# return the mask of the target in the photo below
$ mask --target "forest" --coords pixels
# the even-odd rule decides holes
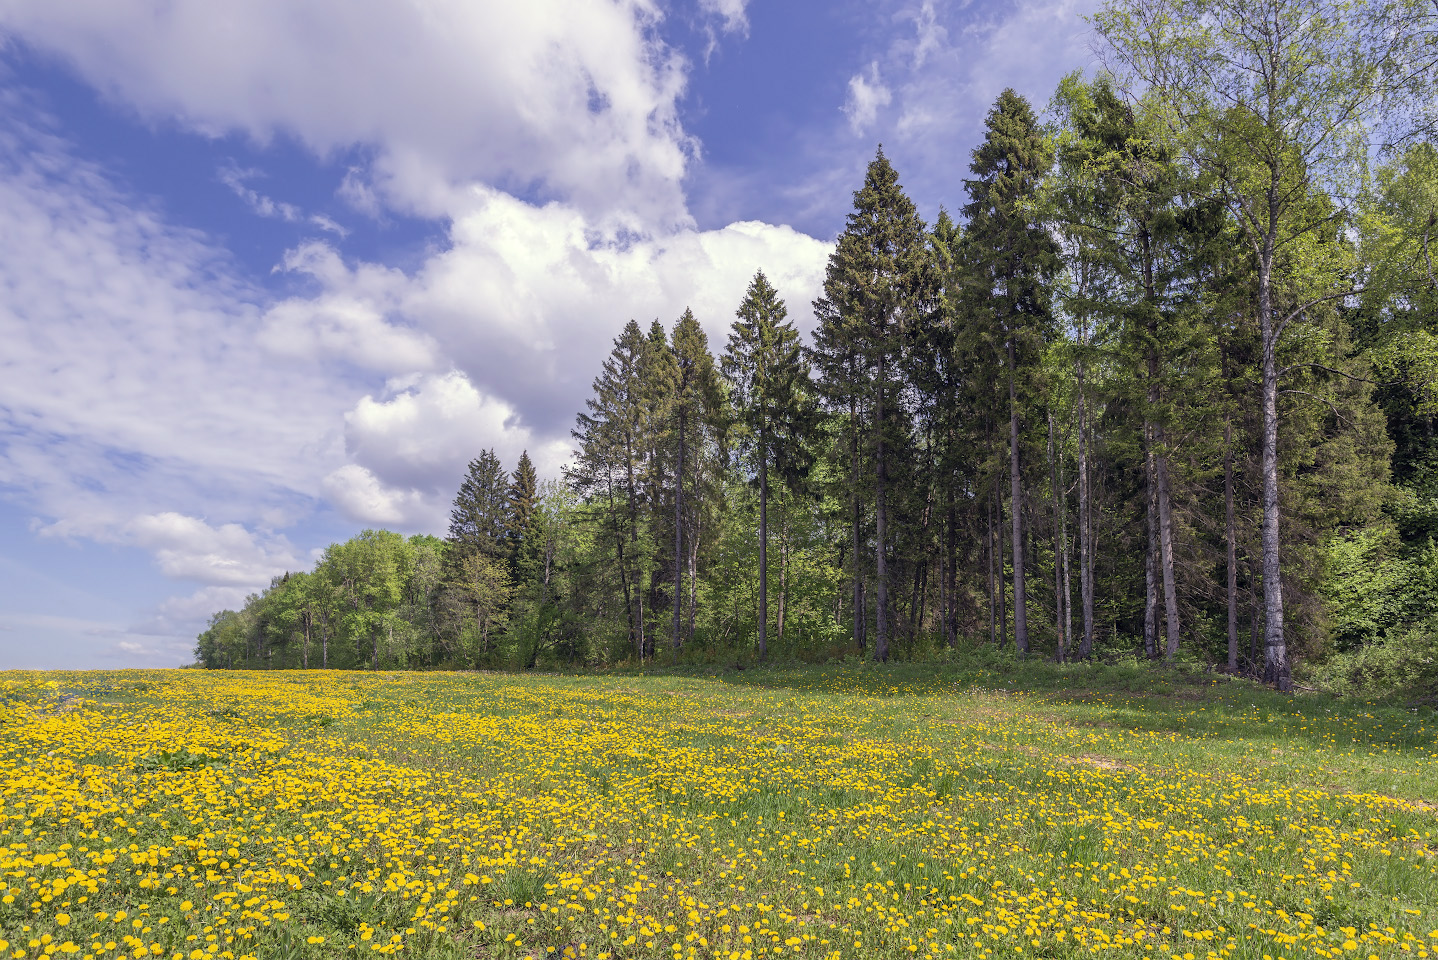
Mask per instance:
[[[1115,0],[1092,19],[1103,69],[1067,77],[1041,109],[1011,89],[997,96],[966,171],[955,164],[955,208],[923,221],[882,147],[869,164],[828,264],[808,343],[790,319],[783,292],[756,272],[722,344],[710,343],[694,314],[622,329],[574,423],[574,454],[562,477],[540,481],[527,453],[512,467],[480,450],[461,481],[446,538],[370,530],[328,549],[312,571],[284,573],[237,611],[217,612],[196,643],[196,663],[207,668],[525,668],[646,662],[944,658],[970,655],[1198,662],[1273,684],[1423,698],[1438,690],[1438,317],[1430,238],[1438,224],[1438,155],[1433,140],[1434,13],[1418,5]]]

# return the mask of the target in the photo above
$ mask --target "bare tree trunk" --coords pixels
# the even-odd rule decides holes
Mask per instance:
[[[857,599],[858,603],[856,614],[860,621],[859,646],[861,653],[866,648],[868,619],[869,613],[867,582],[860,581]]]
[[[624,538],[619,523],[618,512],[614,502],[612,470],[606,466],[606,485],[611,523],[614,533],[618,564],[625,604],[625,611],[629,626],[630,642],[635,643],[641,660],[643,651],[641,632],[636,624],[634,603],[632,598],[629,572],[624,553]]]
[[[1067,506],[1066,489],[1064,480],[1062,451],[1060,453],[1057,464],[1058,484],[1060,492],[1060,507],[1059,516],[1060,522],[1059,535],[1062,551],[1063,624],[1063,633],[1069,647],[1062,652],[1064,661],[1068,658],[1068,651],[1073,645],[1073,631],[1072,598],[1070,574],[1070,543],[1067,530]]]
[[[953,487],[953,483],[946,484],[946,551],[947,557],[944,575],[944,598],[943,602],[945,642],[948,647],[953,648],[957,645],[956,616],[956,514]]]
[[[786,510],[782,527],[781,545],[780,586],[776,616],[776,635],[778,642],[783,643],[786,604],[787,600],[787,572],[789,560],[788,544],[790,532],[787,512]]]
[[[1156,496],[1152,453],[1151,449],[1145,453],[1145,492],[1147,513],[1145,563],[1145,584],[1146,588],[1145,603],[1144,639],[1145,655],[1151,659],[1157,658],[1158,602],[1158,590],[1156,570],[1156,556],[1159,550]],[[1149,427],[1145,425],[1145,440],[1149,434]]]
[[[995,555],[994,540],[996,535],[994,509],[991,501],[987,510],[987,527],[985,545],[985,550],[987,555],[988,577],[988,589],[990,632],[990,642],[998,645],[997,604],[998,600],[995,587]]]
[[[674,515],[675,535],[673,574],[673,609],[671,646],[676,656],[681,646],[680,629],[682,589],[683,579],[682,573],[683,553],[682,537],[683,523],[682,517],[684,461],[685,449],[685,428],[684,417],[681,411],[678,426],[678,449],[674,483],[675,509]]]
[[[1237,588],[1236,533],[1234,502],[1232,450],[1232,421],[1226,418],[1224,436],[1225,447],[1224,462],[1225,529],[1226,543],[1228,666],[1230,674],[1236,672],[1238,659],[1238,611]]]
[[[303,613],[304,629],[303,664],[304,669],[309,669],[308,658],[310,644],[311,616],[310,610],[306,609]]]
[[[856,400],[851,397],[850,403],[851,447],[851,479],[850,490],[852,513],[852,544],[853,636],[857,652],[861,657],[865,650],[865,624],[863,586],[860,567],[861,516],[859,498],[859,451],[857,409]]]
[[[697,555],[700,541],[698,523],[697,518],[688,526],[688,572],[689,587],[688,620],[686,643],[692,643],[695,634],[697,614]],[[697,513],[691,509],[691,514]]]
[[[1019,416],[1016,392],[1016,368],[1015,345],[1011,337],[1008,343],[1010,418],[1010,471],[1011,493],[1013,583],[1014,595],[1014,630],[1016,649],[1020,656],[1026,656],[1029,651],[1029,642],[1026,613],[1026,586],[1024,568],[1024,539],[1019,441]]]
[[[1251,541],[1246,549],[1248,570],[1250,580],[1249,587],[1251,612],[1250,617],[1250,643],[1249,660],[1254,670],[1259,672],[1259,642],[1262,611],[1258,589],[1260,581],[1254,562],[1254,553]]]
[[[1291,690],[1291,668],[1286,650],[1283,596],[1280,561],[1280,511],[1277,460],[1278,430],[1277,392],[1278,381],[1277,354],[1279,332],[1274,329],[1270,286],[1276,224],[1271,224],[1260,261],[1258,291],[1262,349],[1262,413],[1263,417],[1261,457],[1263,519],[1261,530],[1263,557],[1264,617],[1264,660],[1263,679],[1285,692]],[[1268,209],[1276,209],[1271,202]]]
[[[875,506],[876,510],[876,628],[875,660],[885,663],[889,657],[888,614],[887,526],[886,471],[884,434],[885,418],[885,390],[886,364],[885,359],[881,354],[878,366],[878,389],[876,399],[876,425],[877,441],[875,446],[876,472]]]
[[[998,643],[1000,647],[1007,645],[1007,631],[1008,623],[1006,590],[1003,577],[1005,562],[1003,529],[1004,525],[1002,494],[996,483],[994,494],[998,521],[995,533],[995,544],[997,551],[997,560],[999,575],[998,586]]]
[[[767,542],[768,538],[767,509],[768,494],[766,450],[764,448],[764,438],[761,431],[759,450],[760,508],[759,578],[760,601],[759,606],[758,643],[759,659],[764,660],[767,656]]]
[[[1155,457],[1156,491],[1158,508],[1160,539],[1160,553],[1166,617],[1167,640],[1165,658],[1171,662],[1175,656],[1180,642],[1180,623],[1177,601],[1174,562],[1171,505],[1170,501],[1164,430],[1159,424],[1155,429],[1156,446]]]
[[[321,614],[321,635],[322,657],[322,669],[328,669],[328,660],[327,656],[328,646],[328,641],[327,616]]]
[[[639,661],[643,662],[647,648],[645,632],[645,621],[643,603],[643,593],[639,576],[637,501],[633,469],[634,461],[631,438],[626,436],[625,442],[627,479],[628,483],[626,491],[630,517],[630,542],[636,563],[633,580],[633,598],[638,611],[632,621],[637,627],[637,639]]]
[[[1058,476],[1058,459],[1056,454],[1054,416],[1050,411],[1048,418],[1048,455],[1050,470],[1052,511],[1053,516],[1051,529],[1053,545],[1055,602],[1054,607],[1058,662],[1064,662],[1066,650],[1066,638],[1065,623],[1067,618],[1064,603],[1062,568],[1063,547],[1062,542],[1061,495]]]
[[[1094,553],[1092,541],[1091,498],[1088,459],[1088,430],[1086,396],[1086,366],[1081,354],[1076,363],[1078,449],[1078,505],[1080,590],[1082,630],[1079,646],[1079,658],[1087,658],[1091,654],[1094,635],[1094,594],[1093,565]],[[1081,316],[1079,331],[1080,347],[1086,347],[1088,340],[1086,316]]]

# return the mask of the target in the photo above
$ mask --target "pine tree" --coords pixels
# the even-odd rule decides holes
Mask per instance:
[[[902,438],[902,361],[907,335],[929,317],[935,292],[935,273],[928,252],[925,225],[898,182],[898,175],[880,148],[867,170],[863,187],[854,194],[854,208],[828,262],[823,297],[813,304],[821,325],[815,336],[814,359],[830,403],[852,397],[870,411],[862,442],[873,452],[876,583],[876,660],[889,659],[889,454]]]
[[[731,388],[730,397],[735,413],[736,438],[741,452],[751,457],[759,490],[759,592],[758,653],[761,660],[767,656],[768,595],[767,590],[769,481],[771,473],[789,490],[800,489],[814,462],[808,439],[816,425],[816,413],[809,385],[809,374],[795,326],[787,320],[787,308],[761,270],[752,279],[732,327],[721,369]]]
[[[1037,217],[1035,203],[1041,181],[1051,166],[1051,151],[1027,101],[1009,88],[1002,92],[986,118],[985,141],[974,151],[970,169],[975,178],[964,182],[970,199],[963,211],[968,221],[964,244],[967,294],[985,315],[978,321],[991,326],[991,338],[1002,345],[1007,375],[1015,644],[1021,655],[1029,650],[1026,597],[1024,507],[1021,432],[1024,405],[1032,401],[1033,375],[1052,327],[1050,284],[1058,266],[1057,247]]]

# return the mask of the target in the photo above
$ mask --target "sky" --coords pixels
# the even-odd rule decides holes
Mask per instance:
[[[1087,0],[943,3],[938,0],[426,0],[0,0],[0,669],[107,669],[185,665],[208,618],[365,528],[444,534],[450,502],[471,458],[492,447],[509,468],[528,449],[542,476],[556,477],[571,451],[569,432],[612,341],[628,320],[672,322],[691,306],[718,352],[751,277],[764,270],[807,335],[827,256],[880,143],[927,222],[962,205],[967,165],[994,97],[1011,86],[1042,111],[1062,75],[1095,67]]]

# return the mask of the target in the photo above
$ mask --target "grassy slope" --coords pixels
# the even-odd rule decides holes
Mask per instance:
[[[208,949],[240,956],[323,956],[378,947],[426,956],[586,956],[757,955],[856,956],[1076,956],[1096,948],[1126,955],[1430,955],[1438,945],[1438,724],[1432,714],[1315,697],[1285,698],[1239,681],[1146,669],[900,665],[728,670],[679,669],[590,676],[291,674],[0,674],[11,704],[0,733],[0,773],[11,786],[0,806],[0,858],[11,902],[0,906],[0,938],[29,958],[68,941],[99,957],[134,950],[118,931],[167,956]],[[109,873],[75,880],[110,855]]]

